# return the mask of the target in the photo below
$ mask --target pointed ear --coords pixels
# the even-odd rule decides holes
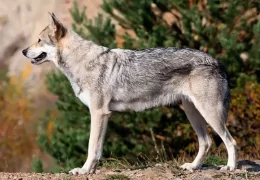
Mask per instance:
[[[57,41],[66,35],[67,30],[63,25],[57,18],[54,14],[49,12],[49,35],[57,40]]]

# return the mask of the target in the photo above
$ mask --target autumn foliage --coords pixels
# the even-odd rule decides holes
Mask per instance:
[[[235,135],[236,140],[240,150],[244,150],[239,154],[245,153],[249,157],[254,157],[260,159],[260,84],[252,83],[247,83],[244,88],[237,88],[232,90],[232,99],[231,104],[230,117],[228,123],[231,133]]]
[[[2,81],[0,87],[0,163],[0,171],[14,171],[16,170],[27,171],[31,169],[31,164],[30,163],[32,156],[37,150],[37,144],[35,140],[36,135],[35,126],[32,117],[34,117],[34,107],[32,106],[32,102],[26,95],[24,89],[24,82],[26,78],[27,78],[31,71],[31,66],[28,64],[20,76],[15,76],[11,77],[6,81]]]

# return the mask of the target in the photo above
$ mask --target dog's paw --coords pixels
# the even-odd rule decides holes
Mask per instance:
[[[82,168],[75,168],[71,170],[70,169],[69,174],[77,175],[78,174],[88,174],[87,170]]]
[[[190,170],[188,171],[194,172],[192,171],[196,169],[199,168],[192,163],[186,163],[181,166],[179,167],[185,170]]]
[[[225,165],[227,166],[221,167],[220,171],[234,171],[235,170],[235,166],[231,166]]]

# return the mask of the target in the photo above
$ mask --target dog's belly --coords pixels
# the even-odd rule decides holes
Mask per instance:
[[[112,111],[118,111],[120,112],[130,110],[137,111],[141,111],[148,108],[143,108],[145,107],[144,104],[140,103],[132,103],[116,102],[111,102],[109,105],[109,109]]]
[[[134,107],[132,107],[130,103],[120,102],[119,101],[117,102],[114,101],[109,104],[109,109],[112,111],[122,111],[133,110],[137,109],[137,108],[136,106],[135,109],[134,108]]]
[[[181,99],[181,95],[167,94],[163,95],[160,95],[156,97],[153,99],[147,100],[141,99],[129,102],[121,101],[111,101],[109,105],[109,109],[112,111],[125,111],[130,110],[137,111],[141,111],[155,107],[166,105],[175,104]]]

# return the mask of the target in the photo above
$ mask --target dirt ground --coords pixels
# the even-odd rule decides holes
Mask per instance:
[[[116,180],[116,179],[121,180],[133,179],[134,180],[166,180],[170,179],[175,180],[184,180],[188,179],[193,180],[202,180],[221,179],[225,180],[232,179],[238,180],[247,179],[256,180],[260,180],[260,160],[251,161],[247,160],[243,160],[238,162],[238,169],[232,172],[219,171],[220,166],[208,167],[204,167],[200,170],[196,170],[192,172],[188,171],[184,171],[178,168],[171,165],[165,164],[156,164],[156,166],[132,170],[130,169],[117,169],[101,168],[97,170],[96,174],[90,175],[71,175],[63,173],[54,174],[48,173],[6,173],[4,172],[0,173],[0,180],[7,180],[11,179],[22,180],[72,180]]]

